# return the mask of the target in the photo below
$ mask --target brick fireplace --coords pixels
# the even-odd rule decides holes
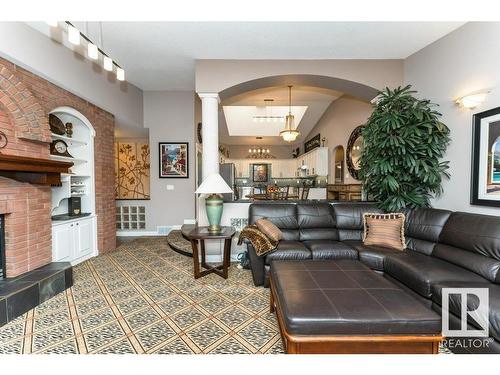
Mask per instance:
[[[113,152],[114,130],[114,116],[107,112],[40,77],[0,57],[0,130],[8,140],[7,146],[0,148],[0,154],[29,157],[48,160],[51,137],[48,121],[48,113],[55,108],[61,106],[73,107],[89,119],[96,131],[95,144],[95,174],[96,210],[98,221],[98,248],[100,253],[115,250],[114,197],[114,167]],[[5,273],[8,278],[16,277],[50,263],[52,258],[51,217],[51,187],[17,181],[10,178],[0,177],[0,213],[5,217]]]

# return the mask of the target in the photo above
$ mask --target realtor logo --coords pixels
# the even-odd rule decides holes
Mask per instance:
[[[443,335],[447,337],[489,337],[489,290],[486,288],[442,288],[442,327]],[[458,315],[460,319],[459,327],[450,327],[450,314]],[[453,305],[452,313],[450,313],[450,305]],[[473,323],[468,326],[468,322]]]

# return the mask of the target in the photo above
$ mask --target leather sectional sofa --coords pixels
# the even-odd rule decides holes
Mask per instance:
[[[274,260],[358,259],[373,270],[380,273],[437,311],[441,311],[441,288],[466,287],[489,288],[490,341],[487,347],[475,348],[454,348],[456,352],[500,352],[500,217],[426,208],[406,211],[405,235],[408,249],[402,251],[373,246],[365,246],[362,241],[363,225],[363,212],[380,212],[372,203],[267,203],[253,203],[249,210],[249,223],[253,224],[258,218],[268,218],[282,230],[284,237],[274,251],[262,257],[257,256],[251,244],[247,242],[254,284],[269,287],[269,269]],[[460,323],[460,300],[458,295],[451,295],[450,310],[455,315],[450,318],[450,326],[458,327]],[[472,299],[467,302],[473,305],[476,301]],[[475,322],[470,322],[472,329]]]

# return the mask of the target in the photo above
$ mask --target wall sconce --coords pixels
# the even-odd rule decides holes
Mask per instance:
[[[487,94],[491,91],[487,90],[485,91],[481,91],[472,93],[467,95],[460,98],[455,101],[458,105],[465,108],[472,109],[483,103],[485,101]]]

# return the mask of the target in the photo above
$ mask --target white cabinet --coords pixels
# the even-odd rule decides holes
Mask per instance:
[[[298,166],[300,167],[304,166],[305,167],[301,172],[301,176],[310,176],[314,175],[321,176],[328,176],[328,147],[319,147],[305,154],[301,155],[297,158]]]
[[[93,235],[92,220],[83,220],[75,223],[75,257],[80,258],[91,254],[94,247],[93,244]]]
[[[307,169],[301,170],[300,177],[304,177],[316,175],[319,176],[328,176],[328,147],[320,147],[302,155],[295,159],[228,159],[227,162],[234,163],[236,170],[236,174],[238,178],[248,178],[251,176],[250,165],[263,163],[267,164],[271,164],[271,178],[292,178],[297,176],[298,167],[305,166]]]
[[[52,247],[53,261],[58,262],[70,262],[74,265],[79,263],[95,255],[97,251],[95,238],[96,222],[95,217],[86,217],[84,218],[61,222],[55,222],[52,227]]]
[[[63,225],[52,226],[52,242],[53,250],[52,252],[54,261],[71,261],[73,253],[74,243],[74,232],[73,227],[69,224],[61,224]]]

